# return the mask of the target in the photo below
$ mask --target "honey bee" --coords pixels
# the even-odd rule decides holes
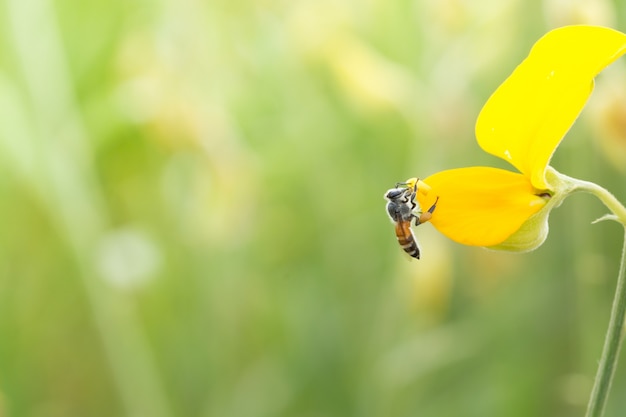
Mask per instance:
[[[430,219],[438,201],[438,197],[433,205],[423,214],[415,201],[418,179],[411,179],[404,183],[397,183],[395,188],[388,190],[383,197],[388,200],[386,208],[390,218],[395,225],[395,231],[398,242],[404,251],[413,258],[420,259],[420,250],[411,227],[411,221],[414,220],[416,226]]]

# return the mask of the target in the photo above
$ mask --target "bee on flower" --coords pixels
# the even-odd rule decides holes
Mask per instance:
[[[388,202],[386,207],[388,215],[395,226],[395,231],[398,242],[404,251],[413,258],[420,259],[420,249],[414,234],[411,228],[411,223],[414,219],[415,227],[430,220],[435,209],[438,198],[426,212],[422,212],[415,200],[418,189],[418,184],[420,181],[416,178],[411,178],[403,183],[397,183],[395,187],[387,191],[384,196]]]
[[[626,52],[626,34],[605,27],[578,25],[555,29],[543,36],[533,47],[528,56],[490,97],[478,116],[475,132],[478,143],[483,150],[505,160],[519,172],[488,167],[470,167],[441,171],[422,180],[432,189],[427,193],[417,193],[416,197],[420,205],[428,207],[441,198],[430,222],[443,234],[458,243],[515,251],[526,251],[535,249],[545,241],[548,231],[548,217],[551,209],[559,205],[565,197],[576,191],[595,192],[597,185],[574,179],[558,172],[549,165],[552,155],[586,103],[593,89],[594,77],[607,66]]]

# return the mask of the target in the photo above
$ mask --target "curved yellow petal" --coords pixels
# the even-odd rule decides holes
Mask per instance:
[[[593,78],[604,68],[626,52],[626,34],[607,28],[594,26],[566,26],[549,32],[534,45],[529,55],[491,96],[481,111],[476,124],[476,136],[481,147],[486,151],[507,160],[528,177],[536,189],[547,189],[544,171],[555,149],[582,109],[593,88]]]
[[[535,195],[535,189],[524,175],[500,169],[488,167],[471,167],[442,171],[422,180],[431,187],[427,195],[418,193],[417,198],[423,211],[428,210],[439,196],[436,208],[430,221],[440,232],[453,240],[466,245],[485,246],[493,246],[503,242],[520,228],[522,224],[546,204],[546,199]]]

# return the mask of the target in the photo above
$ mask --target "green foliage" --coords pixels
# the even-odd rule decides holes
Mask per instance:
[[[425,225],[416,230],[424,258],[410,263],[397,245],[381,195],[396,182],[454,167],[476,165],[485,157],[474,141],[473,124],[481,105],[551,22],[537,19],[536,6],[505,2],[475,5],[446,2],[217,1],[213,2],[27,2],[8,0],[0,12],[0,227],[0,416],[220,416],[395,417],[583,415],[606,327],[620,247],[620,228],[608,222],[589,224],[605,212],[593,198],[577,195],[553,212],[547,244],[531,254],[514,255],[454,245]],[[554,167],[573,176],[594,180],[625,200],[623,174],[605,161],[594,130],[582,119],[554,158]],[[626,400],[615,394],[610,400],[606,416],[618,416]],[[614,392],[624,391],[623,365],[617,370]]]

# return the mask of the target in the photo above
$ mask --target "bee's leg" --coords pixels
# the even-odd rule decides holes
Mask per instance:
[[[436,207],[439,197],[437,196],[435,203],[429,208],[427,212],[421,214],[418,220],[419,221],[418,225],[419,224],[429,221],[432,217],[433,212],[435,211]]]
[[[411,206],[412,211],[416,206],[416,204],[414,200],[416,195],[414,191],[410,188],[406,188],[404,191],[403,196],[403,202],[405,203],[409,203]]]
[[[428,209],[428,213],[430,213],[432,215],[433,212],[435,211],[436,207],[439,197],[438,195],[436,198],[436,200],[432,206]]]
[[[412,212],[417,206],[417,202],[416,204],[415,199],[417,191],[417,182],[412,188],[412,189],[410,193],[410,197],[411,198],[407,197],[407,202],[410,202]]]
[[[415,211],[416,207],[417,207],[417,203],[415,201],[415,195],[413,194],[409,200],[406,202],[409,202],[411,206],[411,211]]]
[[[412,200],[413,204],[413,210],[411,214],[412,219],[416,220],[415,221],[415,226],[417,226],[421,224],[421,220],[422,214],[421,207]]]

